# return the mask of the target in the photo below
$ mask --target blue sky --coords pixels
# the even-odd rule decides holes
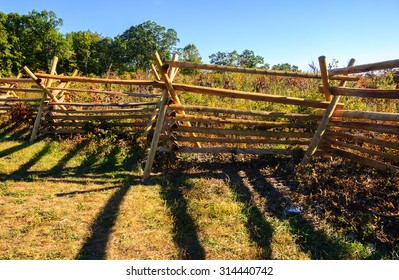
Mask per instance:
[[[286,62],[297,65],[304,70],[308,69],[308,65],[312,60],[316,62],[318,56],[325,55],[329,61],[334,58],[339,61],[339,66],[344,66],[351,57],[357,58],[357,64],[368,63],[399,58],[399,0],[345,0],[326,1],[278,0],[202,0],[198,1],[164,0],[107,0],[84,1],[70,0],[1,0],[0,10],[6,13],[15,12],[25,14],[34,9],[40,11],[45,9],[54,11],[58,17],[63,19],[64,23],[60,30],[63,33],[88,30],[112,37],[122,33],[131,26],[150,20],[160,25],[176,30],[180,41],[178,48],[193,43],[198,47],[204,62],[209,62],[209,55],[221,51],[229,52],[235,50],[239,52],[249,49],[264,57],[266,62],[272,65]]]

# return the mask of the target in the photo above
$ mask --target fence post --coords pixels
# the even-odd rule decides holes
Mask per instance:
[[[173,100],[174,104],[181,105],[181,103],[172,84],[172,82],[166,71],[163,68],[162,62],[157,52],[154,52],[154,58],[156,65],[158,68],[161,75],[161,77],[164,81],[166,87],[169,93],[172,100]],[[191,127],[191,123],[187,121],[182,121],[185,126]],[[173,79],[177,72],[178,71],[171,70],[171,74],[173,75]],[[194,146],[197,147],[201,147],[200,143],[196,142],[194,142]],[[181,110],[177,111],[185,116],[185,112]],[[190,136],[197,136],[193,133],[190,133]]]
[[[158,108],[156,107],[153,112],[142,134],[143,137],[147,137],[156,118],[158,114]],[[151,64],[151,69],[157,81],[160,81],[161,79],[154,65],[155,64]],[[177,60],[178,58],[177,54],[176,53],[173,57],[173,60]],[[175,75],[172,77],[170,77],[171,82],[173,82]],[[160,103],[158,104],[161,104],[163,99],[163,94],[160,99]]]
[[[45,104],[46,96],[47,98],[47,93],[43,91],[43,95],[41,100],[39,106],[37,114],[32,131],[29,141],[29,143],[33,143],[36,138],[41,119],[42,117]],[[58,61],[58,57],[54,56],[51,65],[50,74],[53,75],[56,73],[56,68]],[[52,79],[48,79],[46,82],[46,87],[50,87],[53,81]]]
[[[326,130],[328,124],[337,106],[340,99],[340,95],[335,95],[331,100],[331,90],[328,81],[328,72],[326,64],[325,56],[321,56],[319,59],[322,76],[323,84],[323,88],[327,101],[330,96],[330,103],[326,110],[324,115],[308,147],[308,149],[301,163],[305,164],[309,163],[311,156],[315,153],[320,142]],[[353,66],[356,60],[352,58],[347,66],[349,67]],[[341,81],[339,86],[345,86],[346,81]]]
[[[177,74],[179,69],[178,67],[169,67],[167,72],[169,77],[172,83]],[[178,55],[175,53],[173,56],[173,61],[177,61],[178,59]]]
[[[157,81],[160,81],[161,79],[154,65],[155,64],[151,64],[151,69]]]
[[[155,129],[151,143],[149,154],[147,158],[145,168],[143,174],[143,180],[147,180],[149,178],[156,152],[158,148],[159,139],[161,134],[164,121],[166,113],[167,106],[169,99],[169,94],[168,89],[164,89],[161,99],[159,111]],[[163,69],[159,65],[163,66],[158,54],[154,51],[153,56],[156,63],[162,76],[167,76]]]

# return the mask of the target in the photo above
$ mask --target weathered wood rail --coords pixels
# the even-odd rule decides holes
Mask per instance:
[[[21,78],[21,75],[19,75],[15,78],[0,78],[0,114],[8,114],[14,109],[22,104],[28,105],[30,107],[35,110],[35,108],[39,106],[38,104],[42,98],[23,97],[27,93],[41,93],[42,91],[36,88],[32,88],[33,84],[32,80],[28,78]]]

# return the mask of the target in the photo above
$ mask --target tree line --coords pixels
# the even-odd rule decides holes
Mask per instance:
[[[164,58],[171,58],[172,53],[178,53],[180,61],[203,62],[199,51],[193,43],[182,48],[178,48],[179,39],[175,30],[161,26],[151,20],[131,27],[113,38],[105,37],[98,33],[89,31],[79,31],[62,34],[59,30],[63,23],[62,19],[57,17],[53,11],[38,11],[34,10],[23,16],[17,13],[4,13],[0,11],[0,76],[9,76],[17,74],[26,65],[35,70],[47,70],[53,56],[59,56],[58,71],[68,73],[77,69],[85,75],[93,75],[102,76],[111,71],[119,73],[132,72],[139,70],[147,71],[152,60],[152,51],[156,50]],[[270,65],[264,62],[264,58],[249,50],[244,50],[241,54],[235,51],[229,52],[218,52],[209,56],[210,62],[215,64],[244,67],[259,67],[269,69]],[[286,63],[275,65],[271,69],[298,71],[298,67]],[[188,70],[185,74],[191,74]]]

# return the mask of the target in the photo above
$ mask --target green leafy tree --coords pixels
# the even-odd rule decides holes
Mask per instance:
[[[220,52],[220,51],[215,54],[210,55],[209,57],[212,64],[222,65],[229,66],[240,66],[240,56],[236,50],[233,50],[235,51],[229,53],[225,52]]]
[[[99,74],[100,60],[98,46],[102,39],[99,34],[88,31],[81,31],[77,32],[71,32],[66,35],[68,41],[70,41],[72,46],[72,52],[69,58],[70,66],[74,66],[85,74],[94,73]]]
[[[2,27],[7,33],[7,41],[9,46],[7,54],[7,58],[12,59],[11,71],[15,73],[19,72],[24,65],[26,65],[33,69],[40,69],[47,70],[53,56],[55,55],[62,56],[66,51],[65,37],[57,30],[63,24],[62,19],[58,18],[53,11],[48,12],[45,10],[41,12],[34,10],[26,15],[20,15],[17,13],[11,13],[5,16],[4,14],[1,15]]]
[[[240,66],[242,67],[251,68],[255,68],[259,65],[263,65],[264,63],[264,58],[258,55],[254,55],[256,54],[251,50],[246,49],[243,52],[240,56]]]
[[[170,58],[174,48],[179,41],[176,31],[172,29],[167,29],[164,27],[159,25],[152,21],[146,21],[136,26],[132,26],[116,39],[118,48],[120,48],[118,51],[120,55],[118,63],[123,69],[122,70],[134,71],[138,69],[147,70],[149,67],[149,62],[152,61],[152,52],[156,50],[163,59]]]
[[[1,62],[2,71],[9,76],[10,72],[15,73],[19,72],[23,65],[25,58],[22,51],[21,42],[22,38],[20,38],[23,30],[22,25],[22,20],[20,15],[16,13],[12,13],[8,14],[0,13],[1,18],[2,40],[1,49],[2,47]]]
[[[164,60],[169,58],[179,40],[175,30],[166,28],[150,21],[131,27],[122,34],[113,38],[104,38],[99,34],[88,31],[73,32],[63,35],[58,31],[63,22],[54,12],[45,10],[40,12],[34,10],[26,15],[15,13],[6,14],[0,11],[0,75],[9,75],[18,73],[25,64],[33,70],[47,70],[54,55],[59,56],[58,70],[64,72],[72,72],[75,68],[86,74],[102,75],[112,70],[120,72],[141,70],[147,70],[152,59],[152,52],[156,50]],[[199,54],[194,45],[183,48],[186,59],[192,59]]]
[[[10,76],[12,71],[12,61],[13,57],[11,53],[11,45],[8,41],[8,34],[6,29],[4,25],[7,19],[7,15],[2,12],[0,12],[0,75],[5,76]]]
[[[193,44],[189,44],[182,48],[178,49],[177,52],[179,55],[179,60],[184,61],[199,63],[202,63],[202,59],[199,52],[198,48]],[[187,75],[198,73],[198,70],[188,69],[181,69],[181,73]]]
[[[272,70],[288,71],[292,71],[296,72],[300,71],[298,66],[289,64],[290,63],[284,63],[282,64],[277,64],[272,66]]]
[[[116,49],[116,47],[113,39],[109,37],[105,37],[107,38],[102,38],[96,45],[96,57],[98,65],[97,66],[98,71],[98,75],[102,75],[111,71],[112,65],[113,67],[113,62],[115,58],[114,53]]]
[[[209,57],[211,63],[219,65],[233,66],[251,68],[260,67],[265,68],[269,68],[269,64],[264,64],[264,58],[256,54],[252,51],[247,49],[240,54],[235,50],[229,53],[225,52],[219,52],[210,56]]]

